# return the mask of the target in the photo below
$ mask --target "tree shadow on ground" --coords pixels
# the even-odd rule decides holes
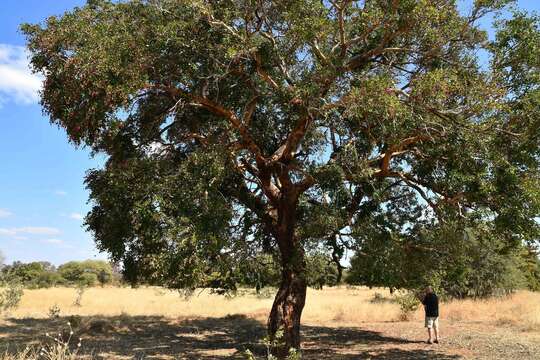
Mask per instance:
[[[120,358],[143,359],[242,359],[244,350],[249,349],[258,356],[263,356],[267,350],[261,340],[265,335],[265,326],[260,322],[242,315],[232,315],[220,318],[172,319],[155,316],[130,316],[123,315],[112,317],[78,317],[55,319],[9,319],[0,326],[0,350],[14,352],[29,345],[35,345],[50,341],[44,333],[61,334],[67,338],[69,334],[68,319],[73,323],[74,338],[73,347],[77,343],[79,336],[83,339],[80,353],[92,359],[109,359]],[[418,346],[418,342],[404,339],[384,336],[380,333],[357,328],[337,328],[313,326],[303,326],[303,337],[305,345],[303,353],[305,359],[436,359],[445,360],[458,359],[458,356],[447,355],[428,349],[411,349],[410,346]]]

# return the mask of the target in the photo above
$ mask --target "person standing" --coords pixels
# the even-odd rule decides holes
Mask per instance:
[[[425,294],[421,300],[422,304],[424,305],[425,311],[425,327],[427,328],[429,337],[427,343],[430,344],[435,343],[439,343],[439,326],[438,322],[439,312],[439,303],[437,295],[434,292],[431,286],[428,286],[425,291]],[[434,341],[433,338],[433,331],[434,333]]]

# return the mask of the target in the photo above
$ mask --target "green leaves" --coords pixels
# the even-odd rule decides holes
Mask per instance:
[[[377,123],[383,126],[395,126],[388,132],[398,130],[399,126],[397,122],[401,125],[406,123],[409,113],[408,109],[399,98],[399,90],[395,87],[396,85],[391,77],[386,74],[384,75],[363,79],[363,81],[353,88],[343,101],[346,108],[344,115],[351,119],[355,119],[361,123]]]
[[[494,69],[499,70],[507,83],[512,87],[512,91],[518,96],[538,88],[538,84],[540,80],[540,55],[540,38],[539,23],[540,19],[538,15],[529,15],[523,12],[515,12],[513,18],[506,20],[499,20],[496,24],[498,30],[495,41],[491,45],[491,49],[494,54],[492,65]]]
[[[490,43],[477,22],[485,14],[502,8],[506,1],[476,1],[467,15],[459,11],[455,1],[257,1],[193,1],[177,0],[116,2],[95,0],[60,17],[51,17],[42,25],[24,25],[34,69],[45,76],[42,103],[52,122],[66,129],[70,139],[108,157],[106,166],[87,175],[93,208],[86,221],[101,248],[125,263],[126,270],[175,287],[211,286],[234,289],[240,260],[255,258],[258,253],[275,251],[277,234],[287,229],[286,248],[300,244],[342,257],[345,247],[360,251],[372,245],[374,253],[384,252],[374,263],[381,265],[386,256],[405,266],[392,244],[404,246],[417,240],[415,226],[426,227],[457,221],[483,221],[495,227],[510,247],[537,237],[539,153],[538,17],[518,12],[510,19],[498,22],[496,39]],[[491,62],[485,65],[478,54],[489,50]]]

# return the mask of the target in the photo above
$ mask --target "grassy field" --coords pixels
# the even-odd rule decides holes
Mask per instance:
[[[80,306],[73,305],[78,293],[71,287],[37,290],[26,290],[19,308],[0,320],[0,351],[12,353],[53,341],[44,334],[66,339],[69,335],[68,320],[74,332],[71,343],[76,349],[78,338],[82,339],[79,355],[86,358],[107,359],[206,359],[243,358],[242,353],[247,348],[262,356],[265,350],[262,340],[265,334],[265,323],[273,298],[247,293],[230,299],[202,291],[187,299],[176,293],[157,288],[92,288],[83,293]],[[391,299],[387,291],[340,287],[321,290],[309,290],[303,317],[304,359],[540,359],[540,293],[520,292],[508,298],[481,301],[463,300],[441,304],[441,330],[443,341],[438,345],[427,345],[421,308],[407,321],[400,321],[400,308]],[[382,302],[372,303],[376,291],[385,297]],[[60,317],[51,317],[49,311],[56,306]]]

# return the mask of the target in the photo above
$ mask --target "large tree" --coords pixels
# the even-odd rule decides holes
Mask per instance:
[[[405,235],[426,223],[443,224],[449,221],[492,221],[509,244],[533,238],[536,225],[539,162],[538,19],[517,12],[511,21],[501,22],[498,38],[492,42],[478,26],[480,18],[506,4],[503,0],[477,0],[460,9],[454,1],[388,0],[356,1],[176,0],[94,1],[40,25],[24,25],[34,69],[45,75],[41,104],[53,123],[65,128],[72,142],[108,156],[105,167],[88,172],[87,181],[93,207],[86,220],[100,249],[108,251],[134,281],[141,277],[175,288],[213,287],[222,290],[235,289],[240,264],[262,252],[273,253],[281,263],[281,281],[268,321],[270,336],[284,332],[276,353],[283,357],[289,347],[300,347],[300,319],[306,296],[305,251],[327,249],[340,269],[344,250],[360,242],[374,225]]]

